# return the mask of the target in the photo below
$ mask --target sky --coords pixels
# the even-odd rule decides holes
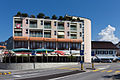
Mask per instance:
[[[66,14],[73,16],[77,16],[84,17],[91,19],[92,23],[91,28],[92,26],[92,40],[109,40],[106,38],[103,39],[106,35],[102,35],[102,39],[100,33],[105,29],[108,28],[113,29],[112,35],[116,38],[115,39],[117,38],[119,42],[120,36],[119,37],[120,31],[120,0],[0,0],[0,41],[4,41],[7,40],[11,35],[12,37],[12,32],[13,16],[19,11],[22,13],[27,13],[30,15],[32,14],[37,15],[37,14],[42,12],[43,13],[47,16],[51,16],[54,14],[56,14],[58,16],[63,16]],[[110,34],[106,36],[110,36],[112,34]],[[112,28],[108,27],[111,26]]]

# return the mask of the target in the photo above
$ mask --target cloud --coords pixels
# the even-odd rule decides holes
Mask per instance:
[[[114,43],[115,44],[119,42],[120,40],[116,37],[114,33],[115,31],[115,27],[113,27],[110,25],[109,25],[104,29],[100,31],[102,32],[98,33],[99,37],[99,41],[110,41]]]

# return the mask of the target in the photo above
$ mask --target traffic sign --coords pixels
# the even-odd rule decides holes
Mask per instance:
[[[95,56],[94,51],[92,51],[91,54],[91,56]]]
[[[84,61],[80,61],[81,65],[83,62]]]
[[[80,55],[84,55],[84,50],[80,50]]]
[[[36,55],[36,51],[32,51],[32,55]]]

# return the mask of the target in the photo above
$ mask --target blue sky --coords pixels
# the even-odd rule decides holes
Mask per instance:
[[[116,37],[120,38],[119,34],[120,34],[120,0],[0,0],[0,35],[0,41],[2,41],[6,40],[11,36],[12,36],[12,17],[19,11],[23,13],[28,13],[30,15],[32,14],[36,15],[41,12],[42,12],[48,16],[53,16],[51,15],[56,14],[58,16],[64,16],[66,14],[73,16],[78,16],[90,18],[92,21],[92,40],[97,40],[98,38],[98,34],[101,30],[105,28],[109,25],[110,25],[116,28],[115,35]]]

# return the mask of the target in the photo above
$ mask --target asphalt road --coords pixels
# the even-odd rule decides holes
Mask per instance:
[[[15,72],[15,71],[11,73],[13,74],[9,75],[2,75],[0,76],[0,80],[113,80],[114,77],[114,80],[120,80],[120,79],[115,79],[118,74],[119,76],[120,72],[120,63],[105,63],[101,64],[101,63],[99,64],[95,64],[96,70],[87,69],[85,68],[90,68],[91,66],[91,64],[85,64],[84,66],[84,70],[86,71],[81,71],[80,69],[80,65],[68,66],[61,67],[57,68],[46,69],[42,70],[35,70],[19,71]]]

